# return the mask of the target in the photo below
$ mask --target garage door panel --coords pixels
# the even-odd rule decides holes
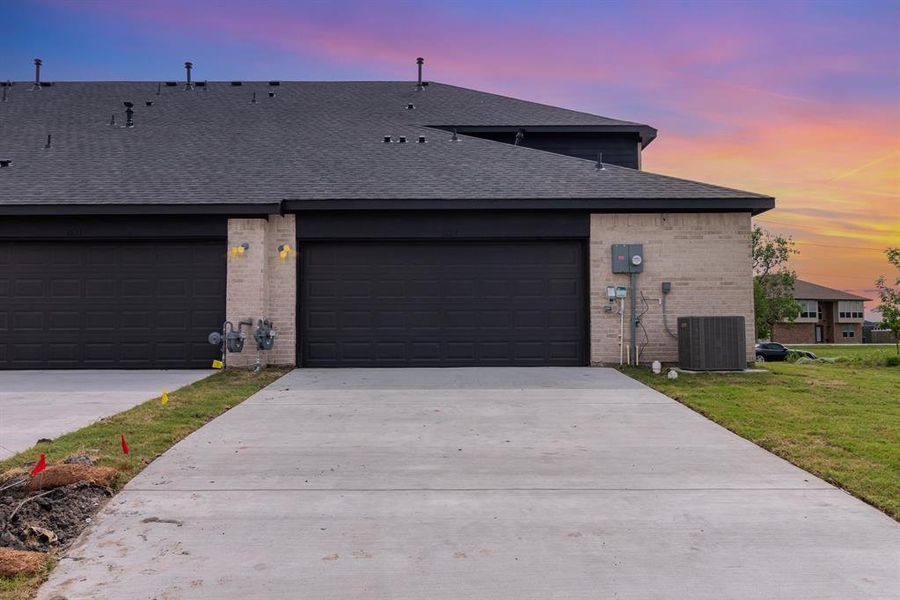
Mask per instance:
[[[0,369],[35,368],[207,368],[217,351],[205,341],[209,332],[220,327],[225,315],[225,242],[162,241],[158,242],[110,242],[0,242],[0,253],[7,261],[3,282],[8,282],[8,294],[0,294],[0,331],[5,329]]]
[[[494,242],[444,241],[432,242],[312,243],[301,246],[300,343],[301,363],[308,366],[374,366],[583,365],[587,348],[586,306],[582,243],[575,241]]]

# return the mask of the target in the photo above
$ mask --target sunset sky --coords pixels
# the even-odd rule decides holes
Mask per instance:
[[[329,2],[118,0],[1,0],[0,11],[0,79],[30,80],[33,57],[41,56],[47,80],[155,80],[183,78],[183,61],[193,60],[195,79],[397,80],[415,78],[415,56],[426,57],[426,78],[649,124],[659,129],[659,136],[644,153],[644,169],[774,195],[778,206],[756,220],[767,229],[792,235],[800,252],[793,263],[801,278],[870,296],[876,275],[889,272],[882,248],[900,244],[900,2],[832,1],[604,2],[598,1],[459,0],[440,2],[383,2],[372,0]]]

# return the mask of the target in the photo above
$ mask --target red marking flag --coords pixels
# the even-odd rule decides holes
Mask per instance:
[[[30,473],[31,476],[38,474],[46,468],[46,461],[44,453],[41,453],[38,461]]]
[[[130,450],[123,433],[120,433],[121,443],[121,447],[124,454],[128,455],[130,452]]]

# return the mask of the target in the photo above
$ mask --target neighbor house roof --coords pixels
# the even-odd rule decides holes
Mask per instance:
[[[29,83],[12,84],[0,106],[0,158],[13,161],[0,171],[0,213],[31,213],[42,207],[51,212],[115,212],[116,207],[165,207],[185,211],[191,207],[277,211],[288,205],[296,210],[306,207],[365,208],[391,204],[399,208],[445,205],[463,207],[486,201],[498,207],[529,207],[552,199],[552,208],[604,208],[612,210],[745,210],[757,213],[774,206],[772,197],[610,165],[601,170],[591,161],[463,135],[453,142],[449,127],[530,127],[632,132],[648,143],[656,131],[647,126],[432,82],[421,91],[411,82],[244,82],[211,82],[187,91],[183,82],[170,86],[154,82],[60,82],[33,92]],[[126,128],[123,103],[134,104],[134,127]],[[408,143],[383,143],[384,136],[406,136]],[[415,143],[424,134],[427,143]]]
[[[869,301],[872,299],[863,297],[843,291],[825,287],[820,285],[797,279],[794,285],[794,298],[806,300],[846,300]]]

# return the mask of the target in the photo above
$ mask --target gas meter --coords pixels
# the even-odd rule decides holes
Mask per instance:
[[[265,319],[260,319],[257,323],[257,327],[254,333],[254,338],[257,344],[257,348],[260,350],[271,350],[273,346],[276,333],[273,328],[273,324],[271,320]]]

